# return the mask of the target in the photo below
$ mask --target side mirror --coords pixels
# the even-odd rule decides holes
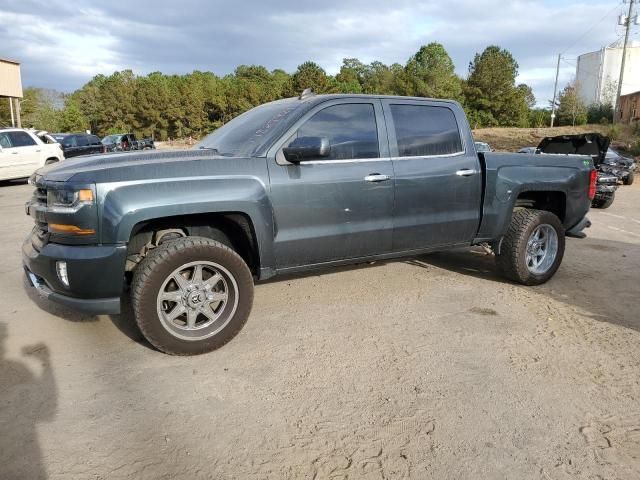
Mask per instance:
[[[311,159],[325,157],[329,156],[331,147],[330,146],[329,139],[325,137],[298,137],[288,146],[283,148],[283,153],[286,160],[292,163],[298,163],[306,159]]]

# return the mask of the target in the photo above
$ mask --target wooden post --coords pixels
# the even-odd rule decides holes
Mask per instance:
[[[13,99],[10,97],[8,97],[9,104],[11,115],[11,126],[14,127],[15,127],[15,121],[13,107]]]
[[[17,128],[22,128],[21,121],[20,99],[16,98],[15,100],[16,108],[16,114],[17,124]]]

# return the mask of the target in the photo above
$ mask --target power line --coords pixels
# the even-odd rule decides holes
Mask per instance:
[[[562,50],[561,55],[565,53],[576,45],[586,36],[590,33],[606,19],[611,13],[620,8],[617,4],[613,9],[610,10],[595,24],[580,36],[576,41],[563,51]]]

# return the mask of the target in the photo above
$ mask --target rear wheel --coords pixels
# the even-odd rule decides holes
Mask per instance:
[[[537,285],[548,281],[555,273],[559,267],[563,257],[565,245],[565,236],[564,229],[558,217],[551,212],[531,209],[522,209],[514,212],[508,231],[503,240],[499,253],[496,257],[497,265],[505,276],[512,280],[525,285]]]
[[[612,192],[607,198],[594,200],[592,202],[592,208],[596,208],[603,209],[609,208],[613,203],[615,199],[615,192]]]
[[[632,170],[624,180],[623,183],[625,185],[632,185],[634,181],[634,173]]]
[[[135,271],[132,286],[132,302],[137,323],[145,338],[158,349],[166,353],[177,355],[191,355],[209,352],[221,347],[233,338],[245,324],[251,310],[253,299],[253,279],[249,269],[241,257],[231,249],[216,241],[201,237],[184,237],[160,245],[147,256]]]

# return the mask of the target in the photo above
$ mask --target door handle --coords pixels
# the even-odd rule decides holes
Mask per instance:
[[[477,173],[477,171],[473,169],[462,169],[457,171],[456,170],[456,175],[459,176],[469,176],[473,175]]]
[[[365,179],[364,180],[368,182],[372,182],[376,183],[377,182],[381,182],[389,180],[391,178],[389,175],[385,175],[376,173],[373,173],[363,178]]]

